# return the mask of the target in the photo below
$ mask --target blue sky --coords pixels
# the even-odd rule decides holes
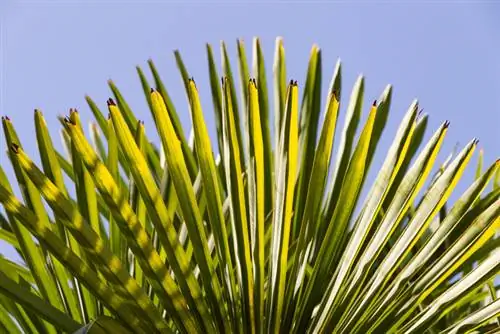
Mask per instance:
[[[154,60],[180,113],[187,132],[190,126],[185,95],[173,58],[173,49],[179,49],[191,75],[196,78],[212,136],[214,132],[205,48],[205,43],[211,43],[217,52],[219,40],[225,40],[234,58],[236,38],[244,38],[250,58],[251,37],[260,36],[265,52],[267,69],[271,72],[275,38],[281,35],[284,39],[289,77],[303,83],[311,46],[316,43],[322,48],[325,90],[330,80],[335,63],[340,56],[343,62],[343,94],[344,108],[354,80],[362,72],[366,77],[365,105],[379,96],[387,83],[395,86],[390,118],[374,165],[380,165],[404,112],[414,98],[418,98],[421,105],[430,116],[429,130],[434,130],[446,118],[452,122],[440,159],[444,159],[458,142],[461,147],[474,137],[479,137],[486,164],[493,162],[500,153],[500,140],[498,132],[500,121],[500,63],[499,58],[500,4],[491,2],[447,1],[424,2],[410,1],[396,3],[392,2],[276,1],[265,2],[237,1],[233,4],[228,1],[207,2],[199,1],[174,2],[166,1],[4,1],[0,5],[1,25],[0,114],[10,116],[28,153],[37,159],[33,120],[33,108],[41,108],[56,142],[60,148],[58,114],[65,114],[71,106],[78,108],[86,121],[89,113],[83,97],[87,93],[103,106],[110,93],[106,84],[106,79],[113,79],[137,114],[153,129],[134,67],[139,64],[145,68],[148,57]],[[473,176],[472,165],[452,198],[460,194]],[[13,179],[8,160],[2,148],[0,163]],[[10,254],[10,250],[0,243],[0,252]],[[5,147],[2,131],[0,145]],[[238,72],[234,62],[233,71]]]

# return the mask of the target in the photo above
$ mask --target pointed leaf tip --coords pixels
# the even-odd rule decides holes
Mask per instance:
[[[19,151],[19,146],[17,144],[13,143],[12,143],[10,147],[13,153],[17,154]]]
[[[107,105],[110,106],[116,106],[116,104],[112,98],[109,98],[107,101]]]
[[[338,91],[334,89],[331,91],[332,96],[338,101]]]
[[[77,124],[73,122],[70,118],[71,117],[66,116],[64,119],[65,123],[73,125],[75,125]]]

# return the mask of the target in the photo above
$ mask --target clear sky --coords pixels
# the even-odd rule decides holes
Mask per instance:
[[[316,43],[322,48],[325,90],[330,80],[335,63],[340,56],[343,62],[343,112],[356,76],[362,72],[366,77],[365,105],[378,97],[387,83],[394,84],[393,102],[388,124],[374,166],[380,165],[404,112],[414,98],[418,98],[421,105],[430,116],[429,129],[434,131],[446,118],[452,122],[440,159],[444,159],[458,142],[461,147],[474,137],[478,137],[485,152],[485,164],[493,162],[500,154],[499,126],[500,122],[500,4],[489,1],[406,1],[402,2],[334,1],[184,1],[49,1],[0,1],[1,27],[0,114],[10,116],[28,153],[38,161],[33,122],[33,108],[40,108],[44,113],[56,144],[60,149],[58,114],[65,114],[71,106],[78,108],[86,121],[90,113],[83,97],[89,93],[103,108],[110,93],[106,84],[106,79],[113,79],[139,117],[146,120],[146,126],[153,129],[135,68],[138,64],[147,70],[147,58],[154,60],[180,113],[187,132],[190,126],[185,95],[173,56],[173,49],[179,49],[191,75],[195,77],[212,135],[214,131],[205,47],[205,43],[211,43],[217,52],[220,39],[226,41],[234,59],[236,38],[244,38],[250,58],[252,36],[260,36],[265,52],[267,69],[271,73],[275,37],[283,36],[289,76],[303,83],[311,46]],[[472,165],[454,196],[459,195],[473,178]],[[10,164],[2,148],[0,162],[13,180]],[[11,254],[10,250],[0,243],[0,253]],[[0,145],[6,147],[2,131]],[[232,70],[237,73],[236,62]]]

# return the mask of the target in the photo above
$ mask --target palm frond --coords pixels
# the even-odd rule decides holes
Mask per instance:
[[[318,333],[433,333],[494,332],[499,330],[500,304],[495,279],[500,271],[500,161],[488,165],[481,150],[472,183],[453,203],[450,198],[478,147],[476,138],[441,162],[438,157],[450,124],[444,121],[425,142],[429,116],[421,113],[416,99],[408,108],[380,166],[373,166],[390,112],[393,88],[389,84],[368,108],[364,107],[365,78],[359,75],[345,109],[341,108],[342,64],[336,63],[326,100],[322,105],[323,54],[317,45],[312,47],[304,84],[288,79],[283,39],[276,40],[271,97],[268,88],[263,48],[259,38],[252,42],[252,58],[247,59],[244,41],[236,41],[238,78],[233,73],[227,46],[221,42],[221,80],[211,45],[206,45],[213,114],[202,107],[198,89],[178,50],[174,55],[186,93],[192,126],[189,137],[181,125],[180,116],[152,60],[147,63],[153,79],[150,83],[140,65],[136,69],[157,133],[150,133],[141,120],[147,115],[135,114],[113,81],[107,82],[114,98],[107,101],[108,119],[91,97],[85,97],[93,117],[88,140],[76,109],[59,119],[65,153],[56,149],[40,110],[35,111],[34,120],[41,167],[26,153],[9,117],[1,117],[14,179],[6,178],[4,158],[0,170],[0,239],[10,244],[19,255],[18,262],[0,255],[0,332],[79,333]],[[215,119],[217,147],[213,147],[206,121],[210,116]],[[344,123],[337,132],[337,120],[344,111]],[[368,176],[373,167],[378,171],[372,181]],[[147,139],[158,135],[159,144]],[[15,195],[18,186],[21,199]]]

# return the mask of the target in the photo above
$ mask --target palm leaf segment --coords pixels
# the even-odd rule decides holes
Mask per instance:
[[[88,96],[87,101],[95,118],[90,129],[91,143],[84,134],[77,110],[61,120],[66,155],[55,149],[41,112],[35,110],[35,126],[41,164],[36,164],[25,152],[9,117],[1,120],[16,181],[8,179],[0,168],[0,238],[14,247],[21,259],[21,264],[0,256],[0,332],[167,333],[175,332],[244,333],[313,332],[358,333],[486,332],[498,330],[500,310],[494,279],[500,268],[500,243],[496,233],[500,224],[499,161],[483,170],[481,154],[475,180],[454,204],[447,201],[474,153],[478,141],[472,140],[457,154],[440,165],[437,158],[450,123],[444,121],[425,143],[427,116],[420,113],[416,100],[410,105],[371,185],[365,181],[389,113],[392,91],[389,85],[371,106],[363,108],[364,78],[358,77],[346,107],[341,109],[341,64],[337,63],[325,102],[321,101],[322,73],[321,50],[313,46],[304,85],[287,80],[283,42],[277,39],[273,71],[273,96],[270,100],[261,43],[255,38],[250,71],[243,41],[237,41],[239,78],[234,77],[225,44],[221,44],[223,78],[221,83],[211,46],[206,45],[214,114],[203,113],[196,84],[190,77],[178,51],[175,56],[187,94],[192,125],[191,136],[185,134],[175,107],[152,61],[148,62],[154,81],[150,83],[141,68],[137,69],[161,145],[154,145],[115,84],[108,82],[115,98],[108,100],[108,118]],[[214,148],[204,119],[214,117],[217,135]],[[337,119],[345,108],[345,124],[337,126]],[[13,184],[19,185],[20,196],[14,195]],[[360,119],[366,108],[368,113],[363,124]]]

